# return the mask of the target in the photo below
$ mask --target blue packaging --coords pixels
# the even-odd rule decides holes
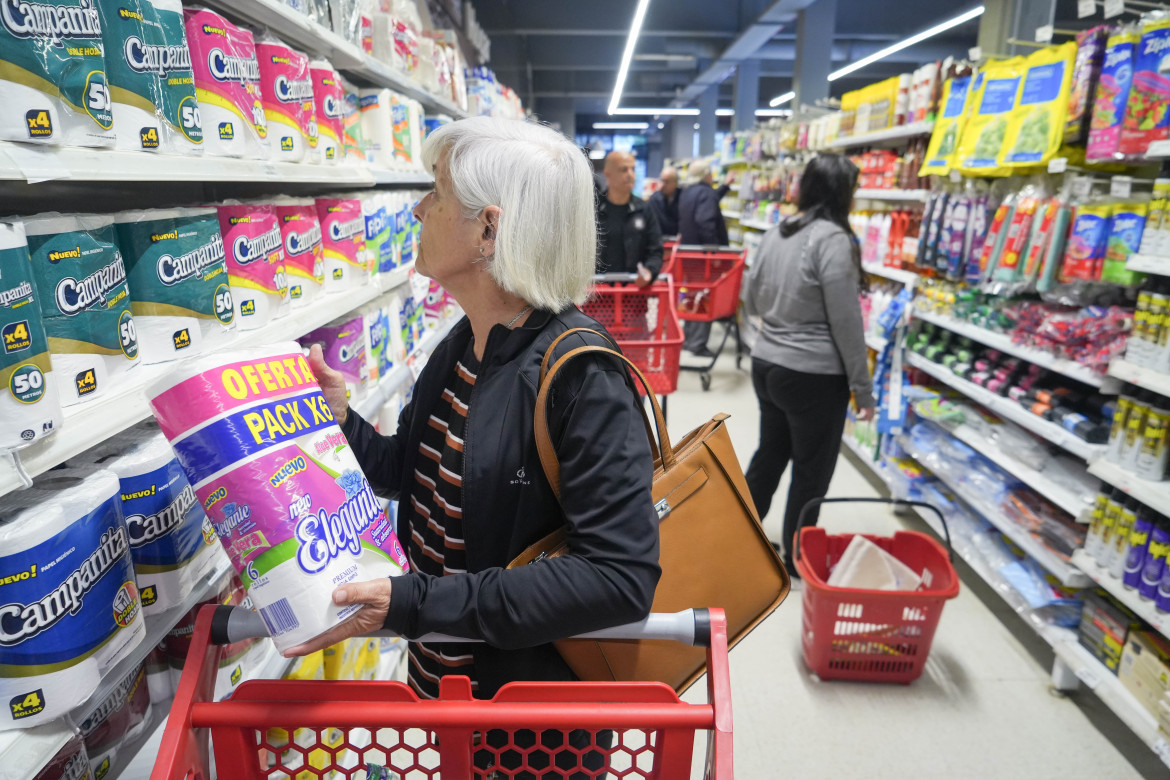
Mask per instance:
[[[1157,523],[1151,533],[1138,587],[1140,595],[1146,599],[1155,599],[1159,585],[1162,581],[1165,568],[1167,552],[1170,551],[1170,528],[1161,523]]]

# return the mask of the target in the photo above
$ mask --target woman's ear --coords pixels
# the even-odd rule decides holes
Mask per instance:
[[[499,207],[493,205],[485,207],[482,213],[482,217],[484,225],[482,236],[483,241],[496,241],[501,211]]]

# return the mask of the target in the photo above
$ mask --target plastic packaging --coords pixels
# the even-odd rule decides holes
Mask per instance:
[[[1065,144],[1085,144],[1088,135],[1092,104],[1104,61],[1109,32],[1109,28],[1102,25],[1077,33],[1077,53],[1065,127],[1064,140]]]
[[[1073,41],[1064,44],[1042,49],[1028,56],[1024,64],[1024,74],[1015,106],[1008,121],[1008,127],[1000,155],[1000,165],[1010,169],[1044,164],[1056,154],[1063,141],[1073,69],[1077,48]]]
[[[975,95],[973,105],[974,111],[969,117],[961,138],[957,155],[957,168],[971,175],[999,175],[1001,153],[1007,136],[1011,114],[1015,105],[1024,68],[1024,58],[1016,57],[1008,60],[988,62],[976,78]]]
[[[1141,23],[1141,38],[1135,54],[1133,79],[1126,104],[1119,142],[1119,152],[1129,158],[1145,154],[1151,142],[1166,139],[1170,128],[1170,75],[1165,74],[1163,62],[1170,45],[1170,13],[1163,11],[1153,11],[1144,16]]]
[[[1120,136],[1133,77],[1133,66],[1140,35],[1136,27],[1128,26],[1115,30],[1108,39],[1105,57],[1094,101],[1085,156],[1090,160],[1109,160],[1119,153]]]

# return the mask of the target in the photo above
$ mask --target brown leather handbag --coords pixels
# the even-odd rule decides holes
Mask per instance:
[[[566,353],[549,369],[549,361],[560,341],[580,328],[563,333],[549,348],[543,360],[535,416],[535,437],[544,472],[555,494],[560,498],[560,465],[549,435],[546,404],[553,380],[566,363],[585,354],[606,354],[624,362],[647,391],[658,435],[656,442],[649,418],[644,418],[655,461],[652,493],[660,523],[660,563],[662,571],[651,610],[655,612],[675,612],[691,608],[718,607],[727,611],[729,648],[742,639],[783,601],[789,591],[789,576],[763,531],[724,422],[729,415],[718,414],[672,447],[660,406],[638,368],[620,352],[600,346],[583,346]],[[705,649],[666,642],[610,640],[562,640],[554,644],[579,679],[593,681],[662,681],[681,693],[705,673]],[[568,553],[565,527],[533,544],[508,565],[512,568]]]

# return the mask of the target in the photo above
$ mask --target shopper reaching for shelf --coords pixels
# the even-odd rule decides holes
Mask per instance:
[[[745,476],[761,519],[767,514],[783,473],[791,460],[793,471],[783,523],[784,563],[792,573],[792,544],[800,511],[809,500],[825,496],[834,471],[851,391],[861,420],[871,419],[874,405],[858,292],[864,285],[858,243],[847,220],[860,172],[849,159],[836,155],[820,155],[807,164],[801,183],[797,214],[765,233],[752,267],[746,273],[742,288],[746,313],[761,316],[762,325],[752,352],[752,379],[761,410],[760,443]],[[811,512],[807,522],[815,525],[818,513]]]

